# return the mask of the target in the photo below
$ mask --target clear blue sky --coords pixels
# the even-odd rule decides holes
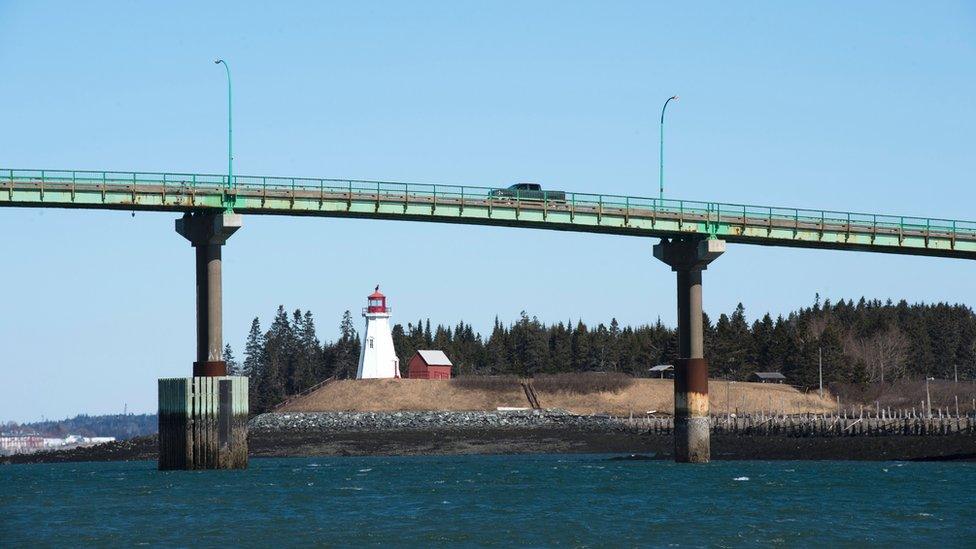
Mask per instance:
[[[971,3],[878,2],[705,4],[689,9],[647,2],[316,2],[246,7],[239,3],[0,2],[0,167],[219,172],[226,170],[226,77],[213,58],[228,59],[234,76],[236,172],[246,174],[340,177],[497,186],[528,180],[556,189],[649,196],[657,190],[658,113],[667,96],[682,96],[668,111],[666,165],[669,197],[973,219],[976,118],[976,7]],[[225,250],[225,337],[239,353],[252,317],[268,321],[278,304],[314,310],[321,337],[334,338],[342,310],[358,311],[374,284],[380,283],[395,307],[394,321],[470,322],[485,331],[496,315],[508,323],[523,309],[545,321],[675,322],[674,274],[651,258],[652,239],[406,222],[249,217]],[[156,410],[156,378],[189,375],[194,353],[193,250],[173,229],[174,214],[5,209],[0,210],[0,419],[22,420],[87,413]],[[814,296],[974,303],[974,263],[965,261],[733,245],[706,273],[705,308],[714,317],[743,301],[750,319],[768,311],[778,315],[812,302]]]

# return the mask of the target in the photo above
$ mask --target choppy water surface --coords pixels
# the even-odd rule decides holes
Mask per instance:
[[[976,546],[976,464],[816,462],[720,462],[697,467],[656,461],[613,461],[607,456],[485,456],[253,459],[248,471],[158,472],[154,462],[57,464],[0,466],[0,545],[228,545],[262,546],[323,545],[718,546],[774,545],[785,546]]]

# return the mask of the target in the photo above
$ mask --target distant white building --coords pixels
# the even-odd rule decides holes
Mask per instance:
[[[21,453],[28,453],[44,449],[45,443],[45,439],[37,435],[4,435],[0,437],[0,455],[7,455]]]
[[[367,306],[363,311],[363,315],[366,319],[366,328],[361,347],[361,352],[357,374],[357,379],[387,378],[399,378],[399,361],[395,353],[389,321],[390,315],[390,309],[387,305],[385,296],[379,292],[379,285],[372,294],[368,296]]]
[[[86,437],[78,435],[69,435],[63,438],[45,437],[34,434],[28,435],[0,435],[0,455],[5,455],[29,453],[46,450],[68,449],[83,446],[88,446],[115,441],[115,437]]]

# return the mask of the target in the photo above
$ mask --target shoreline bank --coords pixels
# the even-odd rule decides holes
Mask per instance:
[[[652,424],[601,416],[582,416],[559,411],[506,412],[275,413],[258,415],[249,422],[249,456],[257,457],[354,456],[379,455],[432,455],[574,453],[633,454],[661,460],[672,459],[672,439],[669,429],[654,428]],[[712,460],[859,460],[976,461],[976,436],[968,432],[913,434],[900,431],[875,430],[858,434],[828,429],[822,432],[804,427],[789,431],[714,431],[711,438]],[[54,462],[155,460],[158,453],[155,435],[84,448],[1,457],[0,463],[47,463]],[[670,418],[654,418],[666,426]]]

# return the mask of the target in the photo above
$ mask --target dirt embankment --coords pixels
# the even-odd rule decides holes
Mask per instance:
[[[563,429],[457,429],[437,431],[407,431],[376,433],[358,432],[331,433],[325,432],[256,432],[249,435],[250,457],[293,457],[391,455],[526,454],[533,453],[592,453],[639,454],[655,459],[672,459],[673,441],[670,436],[644,435],[621,432],[570,431]],[[715,435],[711,438],[712,460],[880,460],[947,461],[976,461],[976,441],[970,436],[797,438],[780,436],[737,436]],[[157,439],[153,436],[79,449],[14,456],[0,458],[0,464],[23,463],[49,463],[87,461],[135,461],[156,459]]]
[[[635,379],[633,383],[616,392],[604,392],[581,394],[535,389],[542,407],[559,408],[582,414],[605,413],[621,416],[630,414],[641,415],[650,412],[670,414],[674,405],[672,380],[646,379]],[[805,394],[787,385],[716,381],[709,381],[709,399],[711,414],[724,414],[729,412],[742,414],[775,411],[787,413],[824,413],[836,409],[836,405],[828,398],[820,398],[816,393]]]
[[[277,411],[284,412],[316,412],[339,411],[362,412],[439,410],[444,411],[463,411],[494,410],[500,407],[532,407],[516,378],[499,378],[492,382],[471,383],[461,378],[448,381],[440,380],[391,379],[387,380],[341,380],[326,385],[310,394],[292,401]],[[583,387],[560,388],[559,384],[533,383],[540,408],[557,408],[580,414],[642,415],[652,411],[669,415],[673,409],[673,383],[666,379],[634,379],[607,390],[590,391]],[[711,412],[716,414],[768,412],[772,410],[785,413],[822,413],[835,410],[837,404],[828,395],[824,399],[813,393],[805,394],[787,385],[716,381],[709,383]],[[599,383],[590,385],[601,390]]]
[[[451,381],[410,379],[368,379],[364,380],[340,380],[330,383],[307,395],[291,402],[276,411],[287,412],[350,411],[359,412],[412,411],[425,411],[429,410],[450,411],[494,410],[500,407],[528,407],[525,395],[520,385],[514,381],[488,388],[470,389]]]

